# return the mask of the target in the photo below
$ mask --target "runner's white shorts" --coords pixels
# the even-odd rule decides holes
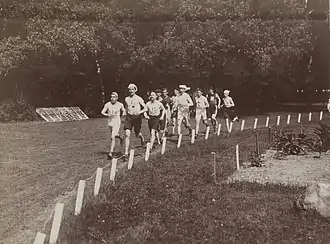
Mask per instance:
[[[121,126],[121,120],[119,119],[114,119],[112,120],[108,120],[108,125],[112,131],[111,134],[111,138],[113,138],[118,135],[119,135],[119,131]]]
[[[202,119],[202,120],[206,120],[207,118],[207,113],[206,109],[196,109],[196,120],[199,121]]]

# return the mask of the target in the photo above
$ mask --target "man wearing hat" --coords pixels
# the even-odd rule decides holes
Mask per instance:
[[[127,116],[126,116],[124,128],[125,132],[125,157],[129,156],[128,155],[130,140],[130,134],[132,129],[134,128],[134,130],[136,137],[140,138],[141,142],[141,146],[145,144],[145,141],[143,136],[141,132],[142,122],[142,116],[147,110],[146,105],[141,97],[136,94],[137,90],[138,90],[136,85],[134,84],[129,84],[128,88],[129,94],[130,95],[125,98],[125,107],[127,112]]]
[[[108,125],[110,129],[111,137],[111,142],[110,151],[108,155],[108,159],[112,159],[115,145],[115,140],[116,138],[120,139],[120,142],[122,146],[123,144],[123,137],[119,136],[119,131],[121,124],[120,112],[124,118],[126,112],[124,106],[122,103],[118,102],[118,95],[116,92],[112,92],[111,97],[109,102],[105,104],[103,110],[102,108],[101,114],[108,117]]]
[[[181,125],[184,119],[186,123],[186,127],[188,128],[190,135],[192,130],[189,122],[190,116],[190,112],[189,110],[192,105],[193,107],[193,102],[190,96],[186,91],[190,90],[190,88],[185,85],[180,85],[179,88],[179,95],[177,99],[178,119],[177,117],[178,127],[178,134],[181,134]]]

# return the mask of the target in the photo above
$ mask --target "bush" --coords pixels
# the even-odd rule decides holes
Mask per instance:
[[[11,100],[5,101],[0,104],[0,122],[23,121],[32,121],[37,119],[37,115],[35,109],[30,105],[23,99],[17,99],[15,100]]]
[[[318,152],[319,154],[319,158],[321,155],[321,153],[327,152],[330,148],[330,126],[326,125],[322,123],[319,123],[320,127],[321,128],[315,128],[314,130],[314,134],[317,138],[312,148],[312,150]]]

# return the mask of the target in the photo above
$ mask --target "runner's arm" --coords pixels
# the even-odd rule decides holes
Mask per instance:
[[[145,105],[146,109],[146,110],[143,114],[146,119],[149,119],[148,112],[149,110],[147,105]]]
[[[216,94],[217,100],[218,98],[218,103],[217,108],[220,108],[221,106],[221,99],[218,94]]]
[[[230,97],[230,104],[233,106],[235,106],[233,99]]]
[[[109,116],[107,112],[108,108],[107,109],[107,105],[108,104],[104,105],[103,110],[102,108],[101,114],[105,116]]]
[[[164,120],[165,114],[165,108],[163,104],[161,103],[160,107],[161,113],[160,120]]]
[[[123,104],[121,108],[122,117],[125,118],[126,116],[126,110]]]
[[[145,103],[141,97],[139,102],[140,104],[143,108],[140,112],[140,114],[143,114],[148,111],[148,109]]]
[[[194,104],[190,96],[190,95],[187,94],[187,102],[188,102],[187,106],[190,107],[194,105]]]
[[[210,107],[209,103],[207,99],[205,99],[205,107],[208,108]]]

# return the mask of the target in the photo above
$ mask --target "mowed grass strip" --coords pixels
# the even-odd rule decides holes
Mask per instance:
[[[158,155],[152,158],[147,162],[136,162],[133,170],[122,172],[117,175],[115,185],[108,182],[103,182],[99,198],[87,197],[81,215],[77,217],[66,217],[61,230],[60,243],[78,243],[82,244],[93,243],[330,243],[330,226],[328,221],[314,212],[302,212],[294,208],[292,204],[294,198],[305,189],[296,187],[286,187],[279,185],[260,185],[251,183],[215,184],[213,178],[213,160],[212,151],[216,152],[218,181],[224,181],[235,169],[235,144],[240,141],[240,153],[242,161],[246,161],[250,152],[255,149],[254,132],[250,130],[233,135],[229,138],[220,138],[212,137],[208,142],[200,141],[193,145],[183,145],[181,149],[170,149],[164,156]],[[264,143],[267,139],[267,130],[261,130],[259,137]],[[266,147],[263,142],[262,149]]]

